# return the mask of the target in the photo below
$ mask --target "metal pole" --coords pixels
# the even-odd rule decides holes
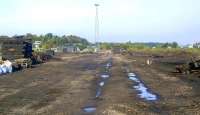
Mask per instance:
[[[99,16],[98,12],[98,8],[99,4],[95,4],[96,10],[95,23],[95,43],[97,50],[99,49],[98,45],[99,35],[99,19],[98,14]]]

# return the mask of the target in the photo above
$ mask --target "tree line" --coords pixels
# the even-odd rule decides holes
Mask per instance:
[[[180,47],[177,42],[167,43],[156,43],[152,42],[146,43],[134,43],[128,42],[126,43],[100,43],[101,49],[112,49],[114,47],[118,47],[122,48],[126,50],[131,49],[140,49],[155,48],[178,48]]]
[[[51,33],[48,33],[44,35],[37,35],[29,33],[25,35],[24,34],[24,38],[32,39],[33,43],[35,42],[33,41],[41,41],[41,48],[46,49],[62,46],[66,44],[75,44],[81,49],[83,49],[87,47],[90,43],[84,38],[78,36],[72,35],[67,36],[65,35],[61,36],[55,35]],[[0,38],[10,38],[7,36],[0,36]],[[11,37],[13,38],[17,37],[15,36]]]
[[[42,43],[42,48],[47,49],[55,47],[62,46],[66,44],[76,44],[81,50],[87,47],[90,43],[84,38],[78,36],[72,35],[67,36],[65,35],[61,36],[53,35],[52,33],[48,33],[45,35],[40,35],[40,36],[29,34],[26,35],[27,38],[31,38],[34,41],[41,41]]]

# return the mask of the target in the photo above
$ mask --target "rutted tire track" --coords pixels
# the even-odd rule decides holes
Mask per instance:
[[[199,114],[200,110],[199,105],[199,99],[198,92],[195,91],[195,88],[196,84],[194,83],[192,87],[192,84],[180,79],[179,77],[169,74],[168,70],[164,71],[165,70],[161,71],[158,69],[160,65],[163,68],[169,69],[169,68],[165,66],[158,63],[157,65],[153,65],[149,66],[145,64],[146,59],[141,56],[142,57],[133,57],[133,56],[128,58],[123,56],[120,56],[121,60],[126,60],[125,62],[129,64],[131,69],[139,75],[142,79],[150,88],[161,96],[158,102],[148,104],[152,112],[155,111],[155,113],[160,114]],[[143,112],[139,113],[142,114]],[[136,61],[131,61],[134,60]]]
[[[99,75],[98,74],[98,78],[99,76],[96,88],[96,93],[92,101],[88,102],[82,109],[84,114],[94,114],[97,108],[97,104],[100,99],[101,101],[101,97],[103,90],[104,86],[108,83],[107,82],[111,76],[110,71],[111,66],[112,68],[112,58],[110,55],[109,58],[105,63],[102,63],[104,64],[100,67],[102,68]]]
[[[128,67],[128,64],[123,64],[127,66],[124,66],[123,68],[126,73],[129,80],[133,81],[133,85],[132,88],[134,88],[138,93],[137,95],[138,97],[147,101],[151,101],[152,102],[157,101],[159,96],[151,90],[150,89],[148,86],[146,86],[144,82],[142,82],[144,81],[140,79],[139,76],[130,70],[130,67]]]
[[[57,114],[65,114],[76,115],[80,113],[80,109],[82,105],[87,99],[91,95],[91,91],[90,86],[92,86],[92,82],[94,81],[94,77],[96,70],[91,67],[86,69],[86,65],[96,64],[102,59],[102,55],[94,55],[96,54],[89,55],[81,55],[78,57],[71,59],[56,60],[43,64],[39,67],[33,69],[29,69],[12,74],[0,79],[1,85],[1,96],[5,96],[0,100],[2,102],[0,106],[0,114],[18,114],[22,115],[29,114],[47,115],[52,114],[52,115]],[[12,92],[8,95],[3,95],[12,89],[18,91],[12,94]],[[65,56],[70,57],[71,55]],[[6,89],[5,91],[2,89]]]

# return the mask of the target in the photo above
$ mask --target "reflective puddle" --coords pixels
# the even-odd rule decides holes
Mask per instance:
[[[103,69],[104,69],[102,73],[101,73],[99,77],[99,81],[97,83],[97,87],[96,92],[95,99],[97,99],[101,96],[103,88],[103,86],[107,83],[105,82],[109,79],[110,75],[109,70],[112,66],[112,63],[110,59],[106,64],[103,65]],[[87,106],[81,109],[86,113],[92,113],[93,114],[96,110],[97,108],[94,106]]]
[[[136,75],[135,73],[128,73],[128,76],[133,77],[137,76]]]
[[[107,69],[111,67],[112,65],[110,62],[105,65]]]
[[[98,85],[95,98],[99,98],[102,92],[102,89],[105,84],[105,82],[110,76],[109,72],[108,74],[109,69],[111,66],[111,62],[108,62],[106,65],[105,71],[100,75],[100,83],[99,81]]]
[[[92,107],[85,107],[84,106],[83,111],[87,113],[92,113],[96,111],[96,107],[94,107],[90,106]]]
[[[140,81],[135,77],[129,76],[129,79],[139,83]]]
[[[104,86],[105,82],[101,81],[103,82],[100,82],[99,84],[101,87]]]
[[[140,92],[139,95],[138,93],[139,97],[145,99],[149,101],[153,101],[157,100],[157,96],[154,94],[148,91],[148,88],[145,87],[144,84],[140,83],[138,85],[134,86],[135,89]]]
[[[96,98],[100,97],[102,90],[102,88],[100,87],[98,88],[97,89],[97,90],[95,98]]]
[[[128,75],[129,79],[135,82],[135,84],[133,86],[134,89],[138,91],[138,94],[137,94],[139,97],[148,101],[156,101],[158,98],[159,97],[155,94],[151,92],[153,91],[150,91],[150,89],[146,87],[142,81],[138,78],[137,77],[135,73],[128,73]]]
[[[101,78],[108,78],[111,77],[107,74],[103,74],[102,73]]]

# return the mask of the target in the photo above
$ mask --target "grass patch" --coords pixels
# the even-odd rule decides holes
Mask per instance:
[[[137,52],[156,55],[170,55],[168,56],[173,55],[184,55],[182,54],[186,55],[187,53],[187,55],[196,56],[200,56],[200,49],[196,48],[192,48],[188,49],[190,48],[185,49],[181,48],[169,48],[171,49],[165,48],[145,48],[141,49],[135,48],[131,48],[127,50],[127,51],[131,53],[132,52]]]

